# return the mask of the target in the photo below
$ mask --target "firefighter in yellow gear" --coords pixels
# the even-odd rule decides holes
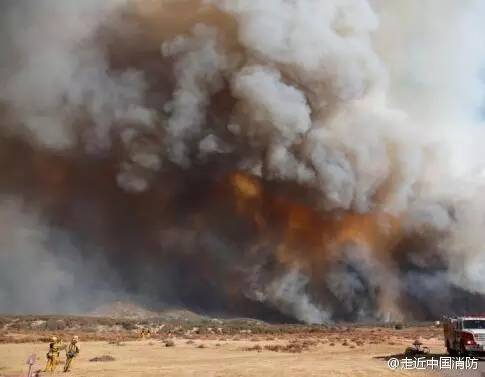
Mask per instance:
[[[78,336],[74,336],[71,341],[71,343],[67,346],[66,351],[66,360],[64,368],[64,372],[66,372],[70,371],[70,368],[73,360],[80,352],[80,348],[78,342],[79,339]]]
[[[46,356],[47,358],[47,362],[46,367],[44,371],[47,372],[54,372],[57,366],[60,354],[61,346],[62,348],[61,340],[54,336],[53,336],[50,343],[49,344],[49,350]]]
[[[152,337],[151,336],[151,330],[147,328],[143,328],[141,331],[141,338],[143,339]]]

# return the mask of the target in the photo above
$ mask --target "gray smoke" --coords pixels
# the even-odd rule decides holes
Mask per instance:
[[[0,221],[2,225],[0,247],[0,263],[2,267],[0,277],[0,289],[1,310],[5,313],[75,313],[84,308],[120,297],[120,292],[114,292],[115,288],[120,286],[117,278],[108,267],[101,251],[95,256],[88,259],[83,258],[82,250],[78,250],[73,244],[69,235],[48,225],[38,214],[14,198],[2,197],[0,203]],[[102,281],[98,276],[103,276]]]
[[[0,98],[20,119],[23,130],[12,129],[16,132],[25,132],[41,144],[51,148],[69,148],[75,143],[78,134],[75,130],[83,111],[88,111],[92,125],[82,136],[86,141],[87,147],[95,151],[110,146],[110,131],[116,124],[131,123],[146,126],[151,124],[153,114],[143,106],[144,81],[142,73],[134,70],[119,72],[111,71],[103,53],[91,38],[103,21],[122,2],[115,0],[106,1],[101,4],[97,1],[71,1],[42,0],[38,1],[7,1],[2,10],[2,19],[4,55],[2,59],[5,63],[1,72],[2,89]]]
[[[93,236],[101,261],[114,277],[105,282],[94,275],[90,280],[95,285],[101,284],[114,295],[139,294],[209,310],[243,307],[246,299],[309,323],[338,318],[428,317],[439,314],[428,302],[421,311],[422,289],[431,292],[441,285],[451,297],[438,296],[442,308],[453,310],[457,302],[474,294],[485,294],[483,282],[485,260],[482,251],[485,208],[481,194],[485,178],[485,159],[482,155],[485,44],[483,40],[485,5],[480,1],[289,0],[222,0],[86,1],[6,1],[1,8],[0,131],[7,141],[21,142],[30,154],[11,163],[15,148],[7,148],[2,158],[12,182],[0,188],[8,196],[0,210],[13,231],[2,243],[0,311],[43,311],[61,306],[73,311],[83,307],[88,287],[78,284],[78,271],[90,268],[78,240]],[[301,230],[300,217],[270,209],[281,203],[270,195],[275,186],[282,187],[289,202],[302,204],[331,223],[349,240],[325,239],[326,225],[314,226],[322,235],[313,247],[292,243]],[[256,188],[245,190],[250,202],[234,205],[236,214],[252,213],[239,224],[226,196],[212,194],[221,177],[239,171],[259,181],[267,196],[261,205]],[[178,288],[177,268],[197,276],[218,293],[198,303],[197,277]],[[377,225],[379,236],[352,223],[354,217]],[[89,225],[90,216],[77,208],[90,205],[103,227]],[[134,259],[149,281],[140,282],[129,266]],[[13,173],[29,166],[32,182]],[[26,274],[40,282],[32,292]],[[217,297],[232,304],[212,308]],[[237,289],[224,286],[224,280],[233,278]],[[271,249],[258,258],[253,253],[257,248]],[[58,220],[68,213],[77,214],[73,219]],[[48,239],[58,252],[44,246]],[[58,231],[50,222],[60,222]]]

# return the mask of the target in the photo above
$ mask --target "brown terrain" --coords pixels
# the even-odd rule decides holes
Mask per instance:
[[[24,376],[27,370],[26,361],[31,354],[38,356],[33,370],[43,369],[50,335],[55,335],[68,342],[75,333],[80,337],[81,352],[70,375],[82,377],[141,376],[279,376],[359,376],[432,375],[432,371],[392,371],[387,364],[387,359],[394,356],[403,358],[403,352],[417,337],[437,356],[444,355],[442,330],[430,324],[391,324],[384,326],[366,325],[311,326],[305,325],[276,325],[249,319],[216,319],[200,316],[185,310],[175,310],[156,313],[120,303],[100,309],[88,316],[0,316],[0,376]],[[151,330],[151,337],[143,338],[139,335],[144,327]],[[54,375],[63,375],[61,364]],[[61,363],[65,359],[62,352]]]

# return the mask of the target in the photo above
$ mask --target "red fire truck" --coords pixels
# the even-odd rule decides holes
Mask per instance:
[[[468,316],[456,317],[446,317],[443,321],[445,345],[450,356],[464,356],[473,353],[473,354],[485,352],[485,315],[466,315]]]

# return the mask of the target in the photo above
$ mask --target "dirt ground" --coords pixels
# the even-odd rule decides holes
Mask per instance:
[[[220,337],[216,339],[172,337],[174,347],[166,347],[163,339],[128,341],[118,344],[110,344],[105,341],[81,341],[81,353],[73,365],[73,371],[70,375],[78,377],[107,377],[124,375],[132,377],[171,376],[249,377],[264,376],[268,377],[301,376],[347,376],[358,377],[411,375],[415,376],[434,375],[430,372],[426,373],[413,371],[393,371],[387,365],[386,357],[402,353],[414,335],[420,334],[421,330],[401,332],[392,330],[377,332],[375,328],[335,334],[330,333],[300,336],[294,334],[277,336],[249,336],[242,340],[234,336]],[[20,343],[18,344],[0,344],[0,376],[19,376],[26,371],[25,362],[29,355],[36,353],[38,360],[34,369],[44,368],[47,343]],[[432,336],[423,340],[433,353],[444,353],[441,338]],[[93,362],[89,360],[104,355],[111,355],[116,360],[105,362]],[[291,353],[291,344],[297,344],[296,353]],[[63,375],[60,365],[55,375]],[[376,342],[371,339],[381,339],[383,342]]]

